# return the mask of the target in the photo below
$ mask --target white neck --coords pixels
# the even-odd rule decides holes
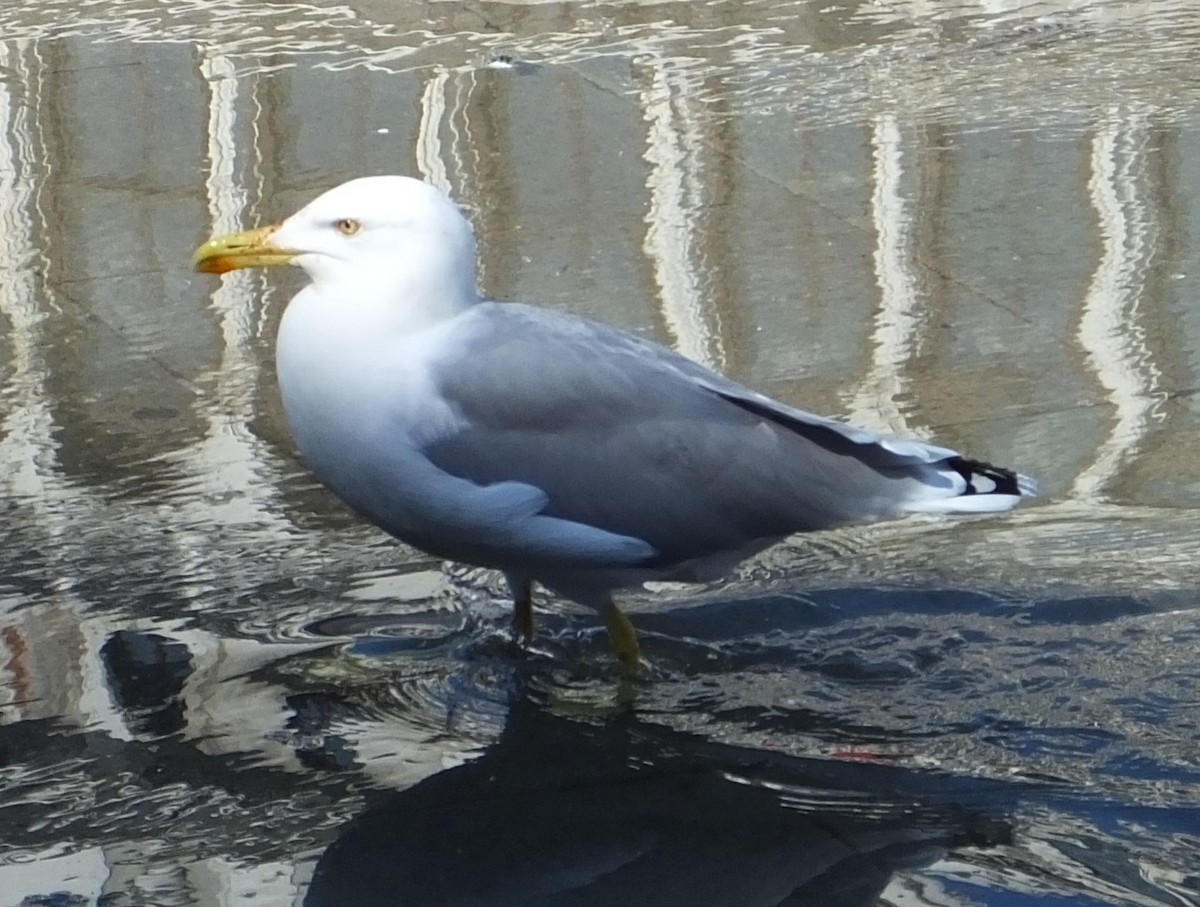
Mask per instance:
[[[307,267],[313,284],[293,300],[288,309],[305,299],[306,306],[321,306],[324,318],[330,318],[330,328],[347,327],[354,331],[369,330],[395,332],[417,331],[459,314],[480,301],[474,284],[473,259],[463,267],[461,258],[449,250],[427,246],[422,249],[408,249],[403,253],[404,267],[371,267],[369,262],[354,270],[344,267]]]
[[[320,292],[319,284],[304,288],[290,303],[281,321],[276,344],[276,369],[282,400],[295,441],[307,463],[324,482],[338,491],[348,479],[342,473],[360,468],[364,451],[372,451],[372,438],[386,433],[393,447],[405,443],[408,427],[453,418],[451,413],[425,410],[437,401],[429,392],[428,359],[445,327],[470,306],[471,301],[442,294],[425,298],[423,305],[398,306],[388,301],[368,301],[370,297],[332,296]]]

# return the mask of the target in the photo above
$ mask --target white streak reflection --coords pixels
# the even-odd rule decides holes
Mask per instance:
[[[466,107],[475,86],[475,79],[473,70],[440,71],[426,83],[420,99],[421,116],[418,124],[415,153],[417,170],[425,181],[440,188],[458,202],[470,216],[470,205],[465,201],[474,197],[474,188],[471,184],[473,171],[467,164],[464,152],[471,147],[469,132],[470,125]],[[486,285],[483,272],[484,264],[482,255],[477,264],[479,284]]]
[[[222,335],[221,359],[215,371],[215,399],[201,401],[202,416],[207,425],[203,439],[179,453],[191,491],[185,499],[204,509],[205,516],[194,525],[212,521],[224,525],[239,523],[282,529],[287,526],[271,503],[277,495],[265,464],[267,448],[246,428],[254,416],[261,367],[256,347],[258,327],[258,277],[238,270],[225,276],[211,296],[211,306],[218,316]],[[206,181],[210,218],[216,232],[235,230],[244,223],[251,196],[244,177],[257,171],[257,150],[255,140],[240,150],[238,106],[246,82],[237,78],[233,62],[221,56],[207,56],[200,62],[201,72],[210,87],[208,156],[210,171]],[[238,152],[256,157],[253,165],[241,164]]]
[[[37,201],[37,185],[34,175],[39,172],[35,132],[36,117],[31,100],[38,95],[39,68],[29,62],[37,54],[30,41],[0,42],[0,69],[15,73],[26,97],[15,97],[9,81],[0,80],[0,235],[0,312],[8,322],[6,343],[11,374],[7,382],[6,414],[0,421],[0,461],[9,498],[44,514],[58,478],[56,426],[46,387],[48,368],[42,356],[43,328],[48,315],[34,264],[39,252],[34,238],[41,232],[34,223]],[[48,528],[62,529],[58,520],[46,519],[39,521]]]
[[[446,119],[447,110],[446,93],[450,73],[442,70],[425,84],[420,103],[421,115],[417,132],[416,165],[423,179],[448,193],[453,193],[443,154],[441,135],[441,129]]]
[[[697,213],[703,209],[706,189],[702,174],[703,125],[694,112],[692,84],[687,73],[663,60],[652,64],[651,84],[642,91],[640,100],[649,126],[645,159],[650,166],[646,181],[650,192],[650,209],[645,217],[648,227],[642,249],[652,264],[660,295],[663,316],[680,352],[709,367],[722,370],[726,363],[719,316],[706,299],[706,282],[700,272],[704,261],[697,247]]]
[[[1114,420],[1107,439],[1100,445],[1092,463],[1075,478],[1071,496],[1095,503],[1104,499],[1104,489],[1134,456],[1151,427],[1159,400],[1160,372],[1147,345],[1139,305],[1146,272],[1155,249],[1156,225],[1146,205],[1142,172],[1147,131],[1144,118],[1134,115],[1121,115],[1114,111],[1093,140],[1089,193],[1100,226],[1103,251],[1083,303],[1083,312],[1076,335],[1090,365],[1114,409]]]
[[[848,417],[850,421],[897,435],[913,434],[914,429],[908,424],[900,402],[909,387],[902,370],[916,352],[924,322],[917,280],[911,267],[912,245],[911,236],[912,218],[904,191],[903,135],[895,115],[888,113],[875,118],[872,132],[874,188],[871,207],[876,236],[874,259],[876,279],[880,290],[880,303],[871,335],[871,365],[866,377],[859,386],[849,406]]]

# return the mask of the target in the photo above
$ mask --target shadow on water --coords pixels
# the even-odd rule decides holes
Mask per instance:
[[[696,905],[873,904],[899,870],[928,865],[954,847],[990,847],[1011,842],[1011,830],[1001,806],[1009,797],[1001,784],[956,790],[941,777],[882,766],[796,758],[720,744],[641,722],[631,712],[592,722],[557,716],[542,702],[523,697],[515,703],[502,737],[477,761],[440,773],[406,791],[369,799],[365,812],[343,828],[317,864],[305,905],[531,905]]]

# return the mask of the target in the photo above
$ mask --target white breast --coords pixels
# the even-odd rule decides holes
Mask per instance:
[[[394,475],[394,482],[404,483],[404,460],[420,456],[419,449],[430,441],[457,430],[462,421],[434,391],[431,366],[446,344],[454,318],[413,331],[399,330],[383,308],[351,300],[331,301],[307,289],[292,300],[281,322],[276,349],[276,368],[286,416],[302,457],[321,480],[356,509],[362,510],[363,476]]]

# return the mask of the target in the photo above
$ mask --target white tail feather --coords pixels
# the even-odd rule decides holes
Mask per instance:
[[[967,495],[910,501],[904,504],[903,509],[910,513],[945,514],[996,513],[1010,510],[1020,502],[1022,496],[1007,494],[972,494]]]

